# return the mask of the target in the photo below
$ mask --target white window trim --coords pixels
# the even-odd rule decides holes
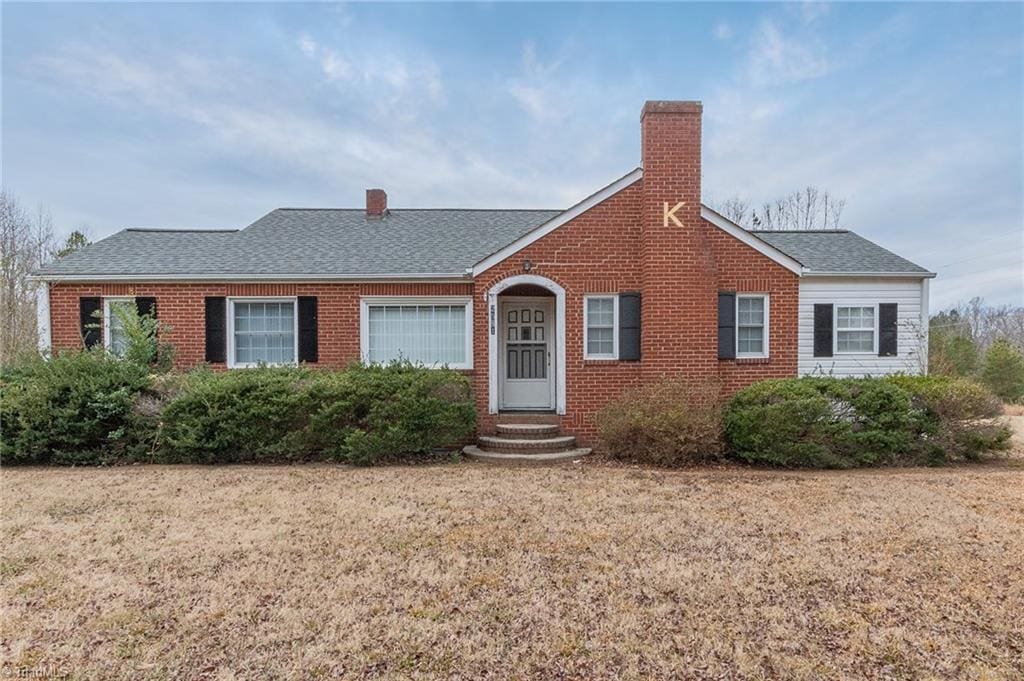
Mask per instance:
[[[404,296],[400,297],[386,296],[362,296],[360,300],[360,355],[364,364],[370,364],[369,357],[369,315],[368,311],[370,306],[386,305],[465,305],[466,310],[465,319],[465,350],[466,362],[443,365],[438,363],[431,365],[423,365],[432,368],[439,368],[446,366],[451,369],[462,370],[473,370],[473,309],[472,298],[468,296]]]
[[[112,319],[112,312],[110,307],[112,303],[131,302],[134,304],[135,300],[134,296],[112,296],[103,298],[103,319],[102,317],[104,347],[109,353],[111,346],[111,334],[110,323]]]
[[[617,361],[619,357],[619,294],[588,294],[583,296],[583,354],[585,360],[610,361]],[[589,303],[590,299],[611,299],[613,303],[613,350],[611,354],[589,354]]]
[[[878,302],[845,302],[833,304],[833,355],[853,355],[874,356],[878,356],[879,328]],[[871,351],[840,351],[838,348],[838,334],[840,330],[838,324],[838,308],[863,308],[868,307],[873,308],[873,318],[874,326],[871,330],[873,333],[873,346]],[[857,328],[841,329],[844,331],[865,331],[870,329],[859,327]]]
[[[735,318],[736,322],[735,329],[736,338],[735,339],[736,355],[737,359],[769,358],[770,295],[762,293],[738,293],[735,297]],[[739,331],[740,327],[739,314],[739,302],[741,298],[758,298],[763,300],[763,337],[762,352],[751,353],[751,352],[739,352]]]
[[[234,302],[256,303],[263,302],[269,303],[291,302],[293,306],[294,334],[293,362],[271,364],[263,363],[262,366],[298,366],[298,312],[296,296],[239,296],[227,298],[227,333],[228,339],[227,346],[227,365],[228,369],[241,368],[252,368],[260,366],[260,363],[239,363],[235,361],[235,325]]]

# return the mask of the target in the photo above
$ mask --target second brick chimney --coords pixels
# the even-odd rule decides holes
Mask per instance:
[[[380,218],[388,214],[386,192],[382,189],[376,188],[366,190],[366,216]]]

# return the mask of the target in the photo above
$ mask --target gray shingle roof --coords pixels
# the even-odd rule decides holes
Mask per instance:
[[[929,271],[852,232],[844,230],[828,231],[752,231],[756,236],[800,262],[810,272],[882,274],[886,273],[930,275]]]
[[[426,274],[461,275],[466,269],[562,212],[557,210],[499,210],[393,209],[386,218],[368,218],[363,209],[302,209],[282,208],[271,212],[241,231],[125,230],[42,268],[36,273],[43,276],[106,275],[217,275],[302,276],[421,275]]]
[[[466,270],[562,212],[552,210],[395,209],[385,218],[368,218],[363,209],[310,209],[280,208],[269,213],[245,229],[216,231],[127,229],[41,268],[36,274],[46,277],[156,276],[209,278],[254,276],[291,278],[312,277],[409,276],[420,275],[461,276]],[[930,274],[927,270],[849,231],[759,231],[754,234],[814,272]]]

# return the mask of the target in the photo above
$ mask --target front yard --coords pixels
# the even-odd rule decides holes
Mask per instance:
[[[20,469],[3,471],[2,678],[38,669],[75,678],[546,678],[1019,678],[1024,671],[1024,467],[1014,459],[994,464],[944,469],[790,473],[731,468],[670,472],[591,464],[567,468],[505,469],[472,464],[364,469],[333,467],[193,467],[145,466],[105,469]]]

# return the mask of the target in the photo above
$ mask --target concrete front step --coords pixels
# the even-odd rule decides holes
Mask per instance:
[[[588,448],[577,448],[551,453],[506,453],[485,451],[476,446],[472,445],[464,448],[463,452],[469,459],[491,463],[510,465],[537,465],[567,463],[577,460],[590,454],[592,450]]]
[[[539,424],[558,425],[560,422],[560,415],[548,412],[505,412],[497,415],[496,420],[496,424]]]
[[[478,436],[477,443],[480,449],[489,452],[512,453],[554,453],[574,449],[576,444],[575,436],[561,436],[546,438],[516,439],[492,436]]]
[[[496,424],[497,436],[515,439],[544,439],[558,436],[560,430],[557,424],[553,424],[508,423],[510,424]]]

